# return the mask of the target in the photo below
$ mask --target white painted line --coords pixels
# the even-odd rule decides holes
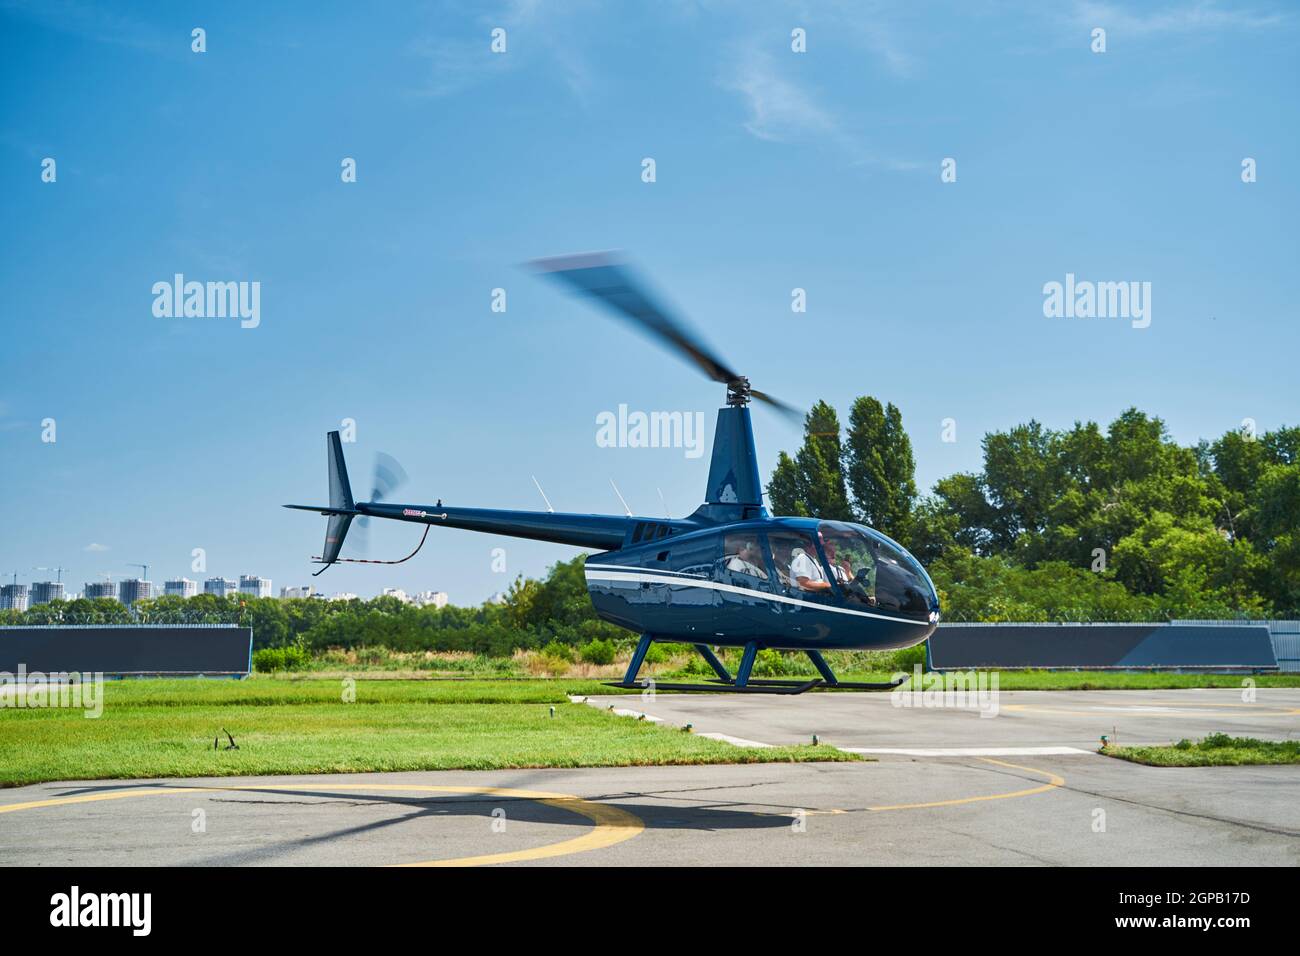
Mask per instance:
[[[750,748],[772,748],[773,745],[720,733],[699,733],[698,736],[723,742],[739,747]]]
[[[598,709],[605,709],[618,716],[635,717],[653,723],[664,723],[664,719],[638,711],[624,708],[616,708],[591,699],[571,695],[570,700],[575,703],[585,703]],[[749,748],[772,748],[774,745],[721,733],[699,733],[698,736],[730,744],[735,746]]]
[[[873,748],[839,747],[843,751],[861,754],[889,754],[926,757],[966,756],[1029,756],[1090,754],[1095,752],[1066,746],[1044,747],[965,748]]]
[[[653,723],[658,723],[663,722],[661,718],[641,712],[624,708],[609,708],[616,716],[637,718]]]

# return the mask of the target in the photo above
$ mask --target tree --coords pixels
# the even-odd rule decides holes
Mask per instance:
[[[776,515],[796,516],[809,516],[801,496],[799,468],[795,461],[786,452],[781,451],[778,456],[778,462],[767,489],[770,506]]]
[[[793,460],[782,451],[767,490],[774,511],[779,515],[809,516],[838,520],[852,520],[853,515],[848,503],[841,461],[842,453],[840,424],[835,410],[824,401],[819,401],[805,417],[803,445]]]
[[[914,476],[915,463],[910,439],[903,427],[899,410],[891,403],[884,407],[873,397],[861,396],[852,405],[844,459],[844,469],[858,520],[897,539],[908,540],[911,532],[910,523],[917,492]]]

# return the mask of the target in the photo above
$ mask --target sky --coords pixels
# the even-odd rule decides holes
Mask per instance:
[[[30,582],[63,565],[67,584],[136,576],[145,562],[152,580],[260,574],[274,583],[372,595],[387,586],[448,592],[453,603],[474,604],[576,550],[437,528],[418,557],[398,566],[339,565],[312,580],[324,519],[278,506],[326,501],[325,432],[355,422],[346,456],[359,497],[382,450],[410,474],[398,501],[541,510],[534,475],[558,511],[621,513],[611,479],[637,514],[684,516],[702,502],[713,418],[724,390],[642,336],[520,267],[530,259],[589,250],[623,249],[669,305],[758,387],[804,408],[824,398],[846,419],[852,399],[866,393],[899,406],[914,445],[919,486],[981,466],[981,436],[1034,418],[1057,429],[1138,407],[1165,420],[1173,438],[1188,445],[1252,421],[1259,432],[1300,421],[1296,295],[1300,201],[1300,6],[1283,3],[898,3],[132,4],[0,1],[0,274],[5,300],[0,360],[0,573]],[[706,414],[704,457],[683,448],[601,447],[597,416],[627,409]],[[188,281],[259,283],[258,319],[158,315],[154,287],[182,273]],[[1048,317],[1043,287],[1067,278],[1149,288],[1146,317]],[[762,475],[800,442],[799,427],[760,408],[753,413]],[[417,544],[419,527],[375,521],[368,556],[398,558]]]

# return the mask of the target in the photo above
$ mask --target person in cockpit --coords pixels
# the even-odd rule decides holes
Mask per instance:
[[[726,565],[727,570],[766,580],[768,576],[766,571],[762,568],[763,558],[755,540],[746,539],[741,544],[737,553],[730,558]]]
[[[833,538],[822,537],[822,542],[826,557],[834,573],[836,580],[842,584],[846,584],[852,580],[853,574],[848,559],[838,557],[836,544]]]
[[[820,564],[815,557],[809,555],[803,548],[796,547],[791,550],[790,579],[802,590],[822,592],[829,591],[833,588],[821,568]]]

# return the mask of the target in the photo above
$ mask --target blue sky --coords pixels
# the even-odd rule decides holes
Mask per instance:
[[[0,347],[0,570],[39,580],[33,565],[67,565],[73,586],[148,561],[152,579],[260,573],[280,585],[308,583],[324,522],[278,505],[325,500],[324,432],[351,417],[358,437],[347,449],[355,488],[365,488],[376,450],[395,455],[412,477],[399,499],[494,507],[541,507],[534,474],[558,510],[618,512],[612,477],[636,512],[684,514],[700,503],[708,463],[680,450],[597,447],[596,415],[614,409],[706,411],[709,431],[723,391],[628,329],[517,267],[531,257],[624,248],[677,309],[758,386],[804,407],[823,397],[842,410],[860,393],[898,404],[913,440],[921,485],[979,465],[981,435],[1034,417],[1054,427],[1110,418],[1131,404],[1163,417],[1180,442],[1216,436],[1251,417],[1261,430],[1300,422],[1295,309],[1300,9],[1277,3],[645,4],[108,4],[0,3],[3,343]],[[417,559],[395,568],[334,567],[315,582],[326,590],[437,589],[470,604],[574,551],[556,546],[437,530]],[[261,282],[261,325],[244,330],[235,319],[155,318],[151,286],[178,273],[195,280]],[[1152,283],[1151,322],[1045,318],[1042,285],[1066,277]],[[764,478],[798,430],[760,409],[754,415]],[[416,544],[418,528],[373,528],[371,557],[397,556]],[[793,288],[807,289],[808,312],[791,313]],[[357,160],[357,183],[340,181],[342,158]],[[192,548],[206,550],[207,574],[190,570]],[[206,29],[207,52],[191,52],[192,28]],[[507,312],[491,311],[492,289],[507,289]],[[791,52],[793,28],[806,29],[807,53]],[[940,182],[941,162],[956,159],[957,182]],[[493,28],[506,30],[506,53],[490,52]],[[1241,182],[1244,157],[1257,161],[1257,182]],[[492,571],[492,548],[506,548],[506,573]],[[956,419],[957,442],[941,441],[943,419]],[[44,158],[56,159],[57,181],[41,182]],[[656,160],[656,182],[642,182],[643,158]],[[1090,50],[1096,27],[1106,29],[1106,52]],[[55,419],[57,441],[42,442],[44,419]]]

